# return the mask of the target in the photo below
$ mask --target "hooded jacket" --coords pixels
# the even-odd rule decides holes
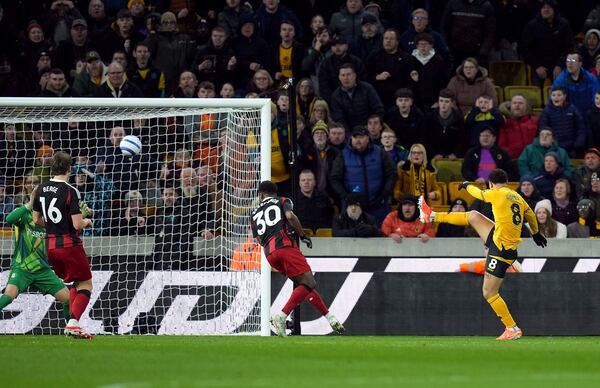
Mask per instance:
[[[401,235],[403,237],[416,237],[424,233],[431,237],[435,237],[435,231],[431,223],[424,224],[419,219],[419,210],[417,205],[416,196],[412,199],[408,201],[412,202],[415,206],[415,213],[411,218],[407,218],[403,215],[402,208],[402,202],[406,202],[407,200],[402,201],[398,206],[398,209],[389,213],[384,220],[381,229],[383,234],[388,237],[394,233]]]

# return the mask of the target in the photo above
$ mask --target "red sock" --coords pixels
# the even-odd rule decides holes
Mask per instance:
[[[311,291],[302,284],[294,289],[288,301],[284,307],[283,306],[282,312],[289,315],[294,308],[298,306],[301,302],[305,300],[307,296]]]
[[[81,316],[85,310],[89,302],[91,294],[89,290],[79,290],[77,293],[75,298],[70,307],[71,316],[75,319],[79,320]]]
[[[77,294],[77,289],[74,287],[70,289],[69,294],[69,302],[70,306],[72,306],[74,302],[75,298]]]
[[[314,290],[310,293],[309,293],[306,299],[309,303],[323,315],[326,315],[329,311],[327,307],[321,297],[319,293],[315,290]]]

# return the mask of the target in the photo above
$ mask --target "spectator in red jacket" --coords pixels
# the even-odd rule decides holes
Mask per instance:
[[[518,94],[513,96],[510,102],[505,102],[500,105],[499,110],[505,117],[504,124],[500,127],[499,134],[498,145],[507,150],[513,159],[517,159],[520,155],[527,145],[531,144],[536,137],[540,119],[536,116],[532,116],[530,106],[527,100],[523,95]]]

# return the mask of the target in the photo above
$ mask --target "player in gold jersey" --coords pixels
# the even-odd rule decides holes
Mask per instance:
[[[499,293],[506,271],[518,257],[517,252],[524,220],[528,222],[534,241],[538,246],[545,247],[547,243],[546,239],[539,231],[535,214],[521,196],[507,186],[508,176],[504,170],[496,169],[489,174],[490,189],[482,190],[468,182],[463,182],[458,189],[465,189],[475,198],[491,203],[495,222],[476,211],[463,212],[435,213],[425,202],[423,196],[419,200],[420,217],[422,222],[445,222],[451,224],[464,226],[469,225],[474,228],[485,243],[488,250],[482,291],[484,297],[507,328],[497,340],[511,340],[521,338],[522,332],[511,315],[505,302]]]

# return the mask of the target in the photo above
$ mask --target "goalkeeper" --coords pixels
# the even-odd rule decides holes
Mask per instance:
[[[32,192],[28,203],[12,211],[6,218],[6,222],[13,226],[14,249],[8,281],[4,293],[0,298],[0,311],[8,305],[24,290],[29,286],[40,291],[41,293],[53,295],[58,301],[62,303],[65,320],[69,319],[69,292],[62,280],[58,277],[50,267],[46,253],[44,241],[45,237],[45,229],[33,223],[33,214],[32,209],[37,187]]]

